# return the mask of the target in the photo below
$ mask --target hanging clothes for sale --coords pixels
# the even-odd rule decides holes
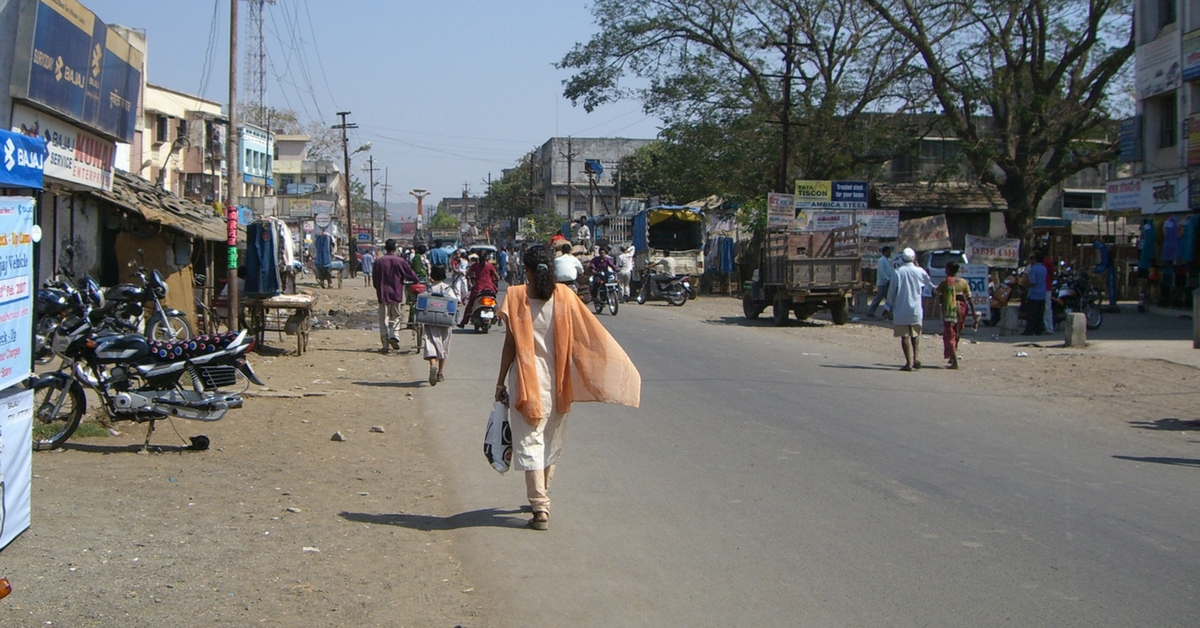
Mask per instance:
[[[729,274],[733,273],[735,268],[734,259],[735,243],[732,237],[722,237],[718,238],[719,248],[719,272],[723,274]]]
[[[278,257],[278,238],[274,223],[268,219],[252,222],[247,228],[246,271],[245,284],[246,296],[263,297],[271,297],[279,295],[281,286]]]
[[[330,266],[332,262],[332,236],[326,233],[321,233],[315,237],[313,248],[313,263],[316,268],[325,268]]]
[[[1179,236],[1179,220],[1175,215],[1171,215],[1164,222],[1162,226],[1162,235],[1163,235],[1160,260],[1166,264],[1171,265],[1175,265],[1178,254],[1180,237]]]
[[[1156,247],[1156,225],[1152,219],[1148,219],[1143,224],[1141,230],[1141,237],[1139,243],[1139,253],[1138,270],[1140,275],[1144,278],[1148,273],[1150,268],[1154,262]]]
[[[1180,263],[1189,264],[1194,260],[1195,242],[1196,237],[1197,223],[1200,218],[1197,214],[1190,214],[1183,220],[1182,234],[1179,245],[1178,258]]]

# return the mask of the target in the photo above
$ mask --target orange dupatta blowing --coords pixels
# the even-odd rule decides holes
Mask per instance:
[[[553,296],[553,329],[555,348],[555,405],[560,413],[569,413],[571,403],[596,401],[638,407],[640,403],[640,373],[621,347],[571,289],[558,283]],[[512,399],[515,408],[536,424],[549,415],[549,410],[542,406],[534,349],[532,318],[526,286],[509,286],[499,313],[506,321],[507,333],[513,334],[516,348],[515,366],[519,374],[519,386]]]

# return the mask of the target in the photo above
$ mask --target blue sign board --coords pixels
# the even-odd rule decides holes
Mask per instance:
[[[1125,119],[1120,122],[1120,162],[1142,161],[1143,157],[1142,150],[1142,119],[1140,115]]]
[[[864,181],[832,181],[832,195],[831,200],[835,207],[865,209],[868,205],[868,184]]]
[[[43,173],[48,151],[45,140],[7,131],[0,130],[0,187],[9,187],[43,189]]]
[[[137,120],[138,99],[142,78],[143,55],[76,0],[21,0],[19,36],[15,52],[11,93],[14,98],[29,100],[63,116],[123,142],[132,143]]]
[[[29,197],[0,197],[0,261],[0,323],[0,389],[6,388],[24,380],[31,372],[33,309],[33,296],[32,260],[33,254],[32,231],[34,224],[34,199]]]

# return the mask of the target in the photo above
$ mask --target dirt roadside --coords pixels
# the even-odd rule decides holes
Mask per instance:
[[[161,453],[138,454],[146,429],[119,422],[120,436],[72,440],[63,451],[34,453],[31,528],[0,554],[0,575],[10,578],[15,592],[0,603],[0,626],[194,626],[198,625],[323,626],[486,626],[454,557],[450,535],[402,516],[406,513],[445,515],[440,475],[426,457],[425,433],[420,420],[423,370],[411,375],[405,364],[421,365],[413,357],[380,354],[378,333],[367,328],[373,321],[373,292],[348,280],[341,290],[320,292],[318,327],[340,327],[314,330],[308,353],[294,356],[295,340],[270,334],[263,354],[251,359],[268,388],[247,397],[245,407],[212,424],[183,421],[160,423],[151,444],[163,445]],[[213,448],[203,452],[182,450],[183,438],[202,433],[210,437]],[[345,435],[344,443],[330,440],[335,431]]]
[[[425,455],[423,364],[410,355],[380,355],[371,290],[347,281],[343,289],[323,292],[309,353],[295,357],[293,339],[269,335],[265,351],[251,360],[269,387],[247,398],[246,406],[213,425],[182,421],[160,425],[153,441],[162,453],[137,454],[145,429],[120,423],[117,437],[72,440],[65,450],[34,454],[33,527],[0,554],[0,574],[12,580],[16,591],[0,603],[0,626],[139,626],[488,626],[496,623],[478,601],[456,558],[453,534],[430,523],[447,512],[439,466]],[[1196,443],[1195,392],[1200,370],[1162,361],[1115,357],[1090,351],[1053,348],[1061,339],[1024,347],[991,338],[992,330],[985,328],[962,343],[963,369],[943,371],[939,336],[925,336],[925,370],[911,377],[953,378],[969,389],[982,389],[1002,403],[1033,396],[1061,401],[1096,417],[1098,426],[1133,430],[1165,445]],[[811,338],[829,363],[847,363],[838,348],[878,356],[868,367],[897,367],[900,351],[883,322],[862,321],[837,328],[824,318],[774,329],[768,320],[744,322],[738,300],[706,296],[675,311],[713,325],[742,325],[762,334]],[[212,449],[203,452],[183,451],[184,437],[201,433],[212,438]],[[330,440],[336,430],[346,437],[345,443]]]

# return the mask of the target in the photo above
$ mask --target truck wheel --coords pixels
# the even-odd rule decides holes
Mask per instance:
[[[836,325],[845,325],[849,320],[849,311],[848,300],[843,297],[833,304],[830,309],[832,321]]]
[[[791,308],[791,299],[784,297],[776,297],[772,305],[773,313],[773,322],[775,326],[786,326],[788,319],[788,315]]]
[[[756,320],[760,315],[763,309],[757,307],[752,296],[751,292],[748,291],[743,294],[742,301],[743,313],[746,319],[751,320]]]

